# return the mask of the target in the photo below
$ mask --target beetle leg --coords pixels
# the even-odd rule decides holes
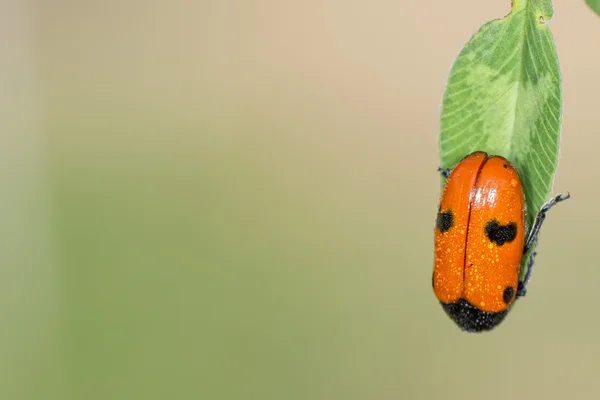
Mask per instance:
[[[533,247],[537,240],[540,230],[541,226],[544,221],[546,217],[547,212],[554,206],[558,203],[570,198],[570,194],[568,192],[566,196],[560,194],[553,198],[545,204],[541,208],[536,217],[534,225],[532,228],[524,248],[523,254],[525,254]]]
[[[439,167],[438,170],[445,179],[449,179],[448,178],[450,174],[452,169],[450,168],[446,168],[446,169]]]
[[[524,248],[523,255],[527,254],[536,244],[542,223],[543,223],[549,210],[558,203],[570,198],[570,194],[568,192],[566,196],[560,194],[542,206],[536,217],[534,225],[531,231]],[[523,281],[518,283],[518,285],[516,297],[523,297],[526,293],[526,287],[531,277],[532,270],[534,265],[534,259],[537,253],[533,251],[528,262],[526,274]]]
[[[531,273],[534,265],[534,259],[537,254],[535,251],[531,254],[527,267],[527,271],[523,281],[518,283],[516,298],[525,296],[527,291],[526,287],[531,277]]]

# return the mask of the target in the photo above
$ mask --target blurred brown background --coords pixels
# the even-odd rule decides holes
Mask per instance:
[[[536,270],[527,296],[496,331],[480,335],[463,334],[445,315],[431,292],[433,226],[439,193],[437,140],[441,99],[449,69],[460,48],[485,21],[508,14],[510,1],[285,1],[39,1],[5,0],[0,7],[0,124],[2,167],[2,264],[0,284],[0,398],[9,399],[416,399],[597,398],[600,394],[600,323],[598,315],[597,199],[600,174],[597,161],[600,21],[581,1],[555,1],[555,16],[550,25],[556,40],[562,68],[565,106],[560,167],[554,190],[572,192],[573,199],[552,211],[543,231]]]

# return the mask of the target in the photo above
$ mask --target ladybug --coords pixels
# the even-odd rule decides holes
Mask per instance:
[[[530,233],[526,239],[524,191],[520,177],[514,166],[506,159],[500,156],[489,156],[484,152],[475,152],[463,158],[452,171],[440,170],[447,180],[441,197],[435,229],[435,256],[432,283],[434,293],[445,311],[463,331],[476,332],[491,330],[504,319],[514,301],[525,294],[533,264],[534,251],[531,255],[525,279],[519,283],[522,260],[536,242],[539,231],[548,210],[556,204],[571,197],[559,195],[544,205],[538,213]]]

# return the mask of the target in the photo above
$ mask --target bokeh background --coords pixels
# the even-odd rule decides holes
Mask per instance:
[[[555,0],[555,17],[551,22],[562,66],[565,107],[560,165],[554,191],[571,191],[573,199],[552,211],[542,234],[537,265],[528,294],[494,332],[478,335],[463,334],[445,315],[431,291],[433,227],[439,193],[437,140],[441,99],[451,64],[463,44],[485,21],[508,14],[510,1],[463,0],[450,2],[330,0],[111,1],[42,1],[4,0],[0,6],[0,147],[1,160],[0,399],[416,399],[597,398],[600,394],[600,349],[598,231],[600,116],[598,109],[600,20],[580,1]]]

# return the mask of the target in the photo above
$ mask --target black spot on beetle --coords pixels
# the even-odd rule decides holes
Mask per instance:
[[[443,212],[439,211],[437,217],[437,222],[436,224],[441,233],[447,232],[453,225],[454,221],[453,213],[452,210],[450,210]]]
[[[508,164],[504,163],[506,164],[503,164],[503,166],[506,170],[508,168]]]
[[[515,222],[511,222],[507,225],[503,225],[499,224],[497,220],[492,220],[486,224],[485,228],[485,232],[490,241],[500,246],[507,242],[509,243],[513,241],[516,237],[517,231],[517,226]]]
[[[503,301],[508,304],[512,299],[513,297],[514,291],[513,287],[509,286],[507,287],[506,287],[503,293]]]

